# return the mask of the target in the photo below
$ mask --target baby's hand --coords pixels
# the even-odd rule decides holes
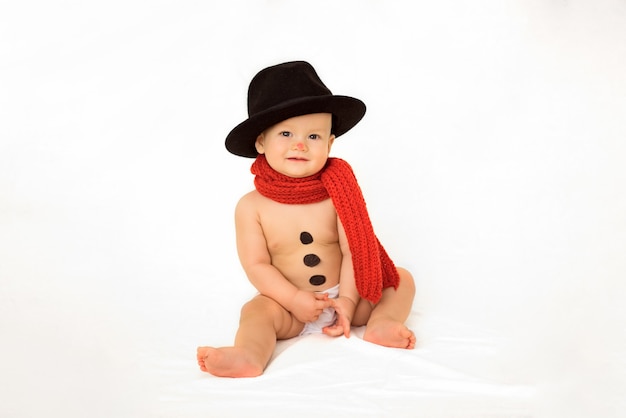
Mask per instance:
[[[328,299],[328,294],[324,293],[316,293],[302,290],[298,290],[292,302],[292,305],[290,311],[300,322],[315,322],[324,310],[332,305],[332,301]]]
[[[335,336],[345,335],[347,339],[350,337],[351,323],[356,306],[352,300],[346,297],[340,297],[331,301],[337,315],[337,320],[334,325],[322,328],[324,333],[330,336]]]

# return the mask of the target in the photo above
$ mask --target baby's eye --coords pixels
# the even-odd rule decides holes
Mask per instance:
[[[279,133],[279,135],[285,137],[289,137],[291,136],[291,132],[287,131],[283,131]]]
[[[309,134],[309,139],[316,140],[317,140],[321,138],[320,135],[316,134],[311,134],[310,136]]]

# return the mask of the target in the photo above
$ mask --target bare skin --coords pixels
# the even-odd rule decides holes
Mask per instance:
[[[235,215],[239,258],[248,277],[260,294],[243,306],[234,345],[230,347],[197,347],[197,358],[200,369],[217,376],[232,377],[252,377],[262,374],[270,359],[277,341],[299,336],[306,322],[315,321],[326,307],[333,307],[339,317],[334,325],[324,328],[324,333],[331,336],[350,335],[350,327],[366,325],[364,340],[383,346],[410,349],[415,347],[415,335],[404,324],[411,310],[415,289],[411,274],[403,269],[398,269],[401,279],[398,289],[387,288],[377,305],[359,298],[354,279],[351,254],[343,228],[330,199],[318,203],[303,205],[285,205],[266,198],[255,190],[245,195],[238,203]],[[266,130],[257,140],[257,151],[265,154],[271,166],[281,173],[295,177],[303,177],[314,174],[324,166],[334,138],[330,133],[330,114],[312,114],[289,119]],[[339,284],[339,297],[331,300],[323,291]],[[314,254],[321,260],[315,266],[305,265],[303,259],[308,254]],[[323,276],[327,279],[321,284],[313,284],[308,280],[313,275]],[[314,241],[305,244],[301,237],[302,232],[308,233]]]

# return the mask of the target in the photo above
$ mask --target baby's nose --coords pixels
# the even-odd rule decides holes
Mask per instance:
[[[303,143],[301,142],[296,142],[295,147],[298,151],[303,151],[305,148]]]

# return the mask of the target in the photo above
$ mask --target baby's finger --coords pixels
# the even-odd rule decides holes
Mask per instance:
[[[340,336],[344,334],[344,330],[341,326],[334,324],[336,325],[328,326],[323,328],[323,333],[330,336],[335,337],[336,337]]]
[[[318,300],[328,300],[328,293],[314,293],[315,298]]]
[[[326,299],[324,300],[318,300],[317,299],[315,307],[322,310],[333,306],[333,300],[331,299]]]
[[[351,328],[349,323],[344,323],[343,328],[343,334],[347,337],[345,338],[350,338],[350,334]]]

